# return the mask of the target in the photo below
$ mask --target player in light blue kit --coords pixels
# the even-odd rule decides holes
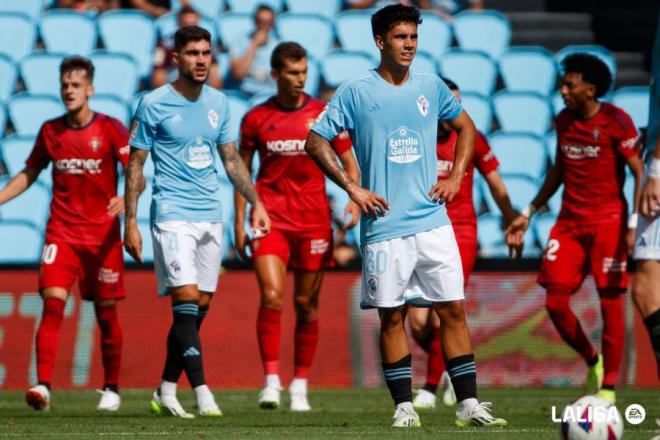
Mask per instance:
[[[167,356],[160,386],[154,394],[151,409],[156,414],[192,418],[182,407],[176,397],[176,384],[184,369],[195,394],[199,416],[217,416],[223,415],[205,382],[198,329],[208,309],[211,298],[216,289],[221,260],[222,216],[216,163],[221,159],[232,183],[253,206],[252,228],[255,233],[267,234],[270,228],[270,220],[252,184],[250,175],[237,152],[233,138],[228,131],[230,115],[226,95],[205,85],[211,62],[210,34],[205,29],[191,26],[179,29],[175,35],[175,60],[179,74],[177,80],[151,92],[142,99],[136,112],[130,138],[131,148],[126,176],[126,211],[125,248],[140,263],[142,243],[137,225],[136,212],[138,197],[144,188],[143,165],[150,151],[155,167],[151,208],[151,229],[154,247],[154,262],[160,295],[170,294],[173,308],[173,322],[167,340]]]
[[[490,415],[490,403],[477,401],[476,370],[469,332],[464,314],[463,274],[458,248],[443,202],[451,201],[458,190],[474,150],[475,129],[471,120],[445,84],[434,74],[412,72],[409,68],[417,48],[417,26],[421,22],[418,8],[391,4],[372,15],[372,31],[381,55],[379,67],[345,83],[337,91],[313,126],[306,143],[306,149],[328,176],[344,189],[365,213],[361,225],[363,265],[362,306],[378,308],[381,321],[380,345],[385,379],[395,403],[394,427],[420,427],[419,417],[412,407],[411,358],[404,326],[407,304],[432,306],[441,320],[444,357],[457,397],[456,425],[460,427],[475,426],[505,426],[507,421]],[[448,179],[436,182],[436,132],[438,119],[446,120],[458,134],[453,172]],[[348,130],[361,168],[363,189],[337,164],[328,142],[343,130]]]

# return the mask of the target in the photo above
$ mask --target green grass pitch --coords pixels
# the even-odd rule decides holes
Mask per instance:
[[[104,439],[125,438],[189,438],[193,439],[232,438],[307,439],[319,438],[362,439],[409,438],[502,439],[559,439],[559,426],[550,421],[552,405],[556,405],[560,412],[564,405],[578,395],[580,391],[568,389],[488,389],[480,391],[481,400],[492,401],[495,415],[508,419],[509,426],[501,430],[460,430],[453,428],[453,409],[442,407],[420,413],[423,428],[403,431],[390,428],[393,407],[386,389],[351,389],[347,390],[313,390],[309,398],[314,410],[309,413],[293,413],[285,409],[265,411],[256,406],[257,391],[227,391],[215,393],[224,414],[223,418],[186,420],[152,416],[147,409],[151,391],[122,391],[123,405],[118,414],[98,414],[95,409],[99,396],[93,391],[54,391],[52,411],[45,413],[36,412],[25,405],[23,392],[0,392],[0,438],[56,438],[69,439],[100,438]],[[626,425],[624,438],[649,440],[660,433],[656,421],[660,416],[660,393],[656,390],[623,389],[618,391],[618,407],[621,412],[631,403],[638,403],[646,407],[647,419],[639,426]],[[184,407],[192,412],[193,402],[192,393],[188,390],[180,390],[180,398]],[[288,402],[284,391],[283,396],[284,409]]]

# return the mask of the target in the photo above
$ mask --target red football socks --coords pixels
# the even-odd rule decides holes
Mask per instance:
[[[604,325],[602,336],[602,349],[604,364],[604,371],[603,386],[612,387],[616,385],[621,361],[623,354],[625,335],[625,323],[624,325],[622,294],[626,291],[621,289],[605,289],[599,290],[601,310]]]
[[[101,350],[104,369],[104,387],[118,384],[121,360],[122,340],[122,334],[115,305],[105,307],[95,307],[97,321],[100,329],[101,337]]]
[[[281,333],[281,317],[282,311],[264,307],[260,307],[257,319],[257,335],[260,351],[261,358],[263,363],[264,371],[265,375],[275,375],[279,374],[279,357]]]
[[[295,346],[294,366],[294,377],[303,379],[307,378],[309,371],[311,367],[318,342],[319,336],[319,326],[318,319],[310,322],[302,322],[298,319],[296,323],[294,342]]]
[[[36,337],[37,369],[37,377],[40,384],[50,384],[52,379],[52,374],[54,366],[60,328],[64,315],[65,301],[58,298],[45,298],[44,302],[42,316]]]
[[[586,362],[591,361],[597,354],[584,332],[576,316],[570,308],[570,297],[572,293],[571,289],[563,285],[549,284],[547,288],[546,308],[555,327],[560,334],[563,340],[582,356]]]

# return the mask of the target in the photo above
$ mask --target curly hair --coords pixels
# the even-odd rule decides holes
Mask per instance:
[[[599,98],[605,95],[608,91],[612,82],[612,75],[606,63],[597,56],[585,53],[575,53],[565,57],[561,63],[563,72],[566,73],[577,73],[581,75],[582,80],[595,86],[596,90],[596,97]]]
[[[371,16],[372,33],[375,38],[378,35],[385,38],[385,34],[395,26],[400,23],[414,23],[418,25],[422,23],[422,21],[419,9],[413,6],[407,6],[399,4],[394,4],[382,8]]]

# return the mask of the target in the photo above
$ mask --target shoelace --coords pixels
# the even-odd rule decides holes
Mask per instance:
[[[401,416],[408,416],[413,417],[412,413],[402,407],[399,407],[395,412],[393,419],[396,419],[400,417]]]
[[[492,402],[480,402],[471,410],[469,417],[480,417],[485,418],[489,420],[494,420],[494,418],[491,414],[491,410]]]

